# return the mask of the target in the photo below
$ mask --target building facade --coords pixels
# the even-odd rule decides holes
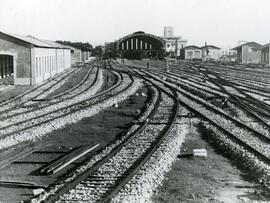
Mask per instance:
[[[23,36],[11,34],[0,32],[0,59],[1,77],[9,75],[14,73],[14,85],[35,85],[40,83],[56,74],[61,72],[67,68],[71,66],[70,53],[70,49],[66,48],[59,44],[52,42],[35,38],[31,36]]]
[[[154,35],[146,33],[139,31],[123,37],[118,40],[112,44],[107,43],[107,46],[105,46],[105,55],[108,50],[111,52],[111,56],[114,57],[124,58],[131,59],[157,58],[163,58],[164,56],[164,47],[165,43],[163,39]],[[114,53],[114,56],[112,56],[112,53]]]
[[[219,60],[219,58],[221,57],[221,53],[220,50],[222,49],[213,45],[206,45],[201,47],[202,53],[202,59],[205,60]]]
[[[237,51],[237,59],[239,62],[246,63],[261,63],[261,51],[263,46],[255,42],[248,42],[244,44],[243,44],[232,49]]]
[[[202,51],[200,47],[194,45],[190,45],[183,48],[184,53],[183,51],[184,56],[183,59],[190,60],[201,60],[202,58]]]
[[[88,62],[92,59],[90,59],[92,55],[93,50],[87,49],[82,49],[81,52],[81,61],[86,62]]]
[[[165,50],[167,54],[168,55],[172,57],[180,57],[181,50],[180,52],[180,50],[184,48],[187,44],[187,40],[183,39],[179,36],[174,36],[174,31],[173,27],[164,27],[164,35],[162,38],[165,42]]]
[[[66,47],[70,49],[71,59],[71,65],[75,65],[77,61],[78,62],[81,62],[82,58],[82,54],[81,50],[71,46],[64,45],[64,47]]]
[[[270,65],[270,43],[269,43],[265,45],[264,45],[261,50],[261,61],[263,64]]]

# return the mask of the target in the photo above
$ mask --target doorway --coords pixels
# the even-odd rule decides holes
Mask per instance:
[[[13,75],[14,69],[13,56],[9,55],[4,55],[0,54],[0,77],[2,78],[6,77],[11,76],[12,73]]]

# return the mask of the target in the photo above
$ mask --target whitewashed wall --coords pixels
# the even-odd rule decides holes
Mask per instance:
[[[53,76],[58,73],[59,73],[68,68],[71,67],[71,59],[70,50],[68,49],[60,49],[40,48],[33,48],[32,52],[34,61],[32,64],[33,64],[32,72],[33,84],[38,84]]]
[[[56,64],[56,62],[55,49],[43,48],[33,48],[33,52],[32,52],[34,56],[34,61],[32,69],[32,77],[35,85],[36,84],[40,83],[43,81],[51,77],[55,74]]]

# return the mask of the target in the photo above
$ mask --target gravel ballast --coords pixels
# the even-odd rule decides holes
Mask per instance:
[[[1,149],[6,148],[24,141],[37,139],[38,138],[56,129],[62,128],[69,124],[75,123],[80,120],[86,117],[89,117],[94,115],[101,111],[103,109],[113,105],[115,103],[122,101],[127,97],[137,91],[137,89],[141,87],[141,81],[137,79],[135,79],[134,83],[124,92],[123,92],[116,96],[112,96],[111,98],[89,107],[75,112],[67,115],[50,121],[41,125],[33,127],[27,130],[1,139],[0,148]]]
[[[142,168],[137,175],[132,178],[120,192],[119,194],[112,199],[112,202],[135,202],[133,203],[142,202],[152,202],[151,198],[155,190],[162,182],[164,177],[164,173],[168,172],[173,162],[177,157],[180,152],[181,146],[184,140],[185,136],[189,130],[189,126],[186,124],[177,125],[179,124],[174,124],[174,125],[170,132],[164,140],[164,142],[159,146],[158,150],[154,153],[150,159]],[[180,120],[177,118],[176,123]]]

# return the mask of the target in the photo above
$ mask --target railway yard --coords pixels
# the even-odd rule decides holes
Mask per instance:
[[[210,62],[194,63],[180,60],[168,63],[164,60],[131,60],[109,59],[97,60],[69,68],[36,86],[14,86],[9,77],[0,80],[0,202],[187,202],[270,202],[270,68],[236,64],[226,64]],[[199,156],[193,154],[195,149],[204,150],[207,154]]]

